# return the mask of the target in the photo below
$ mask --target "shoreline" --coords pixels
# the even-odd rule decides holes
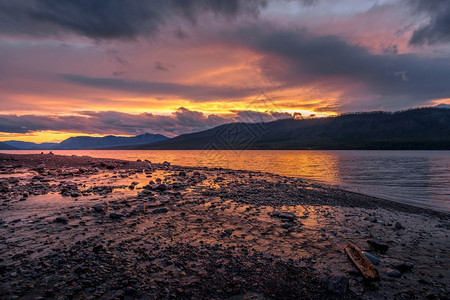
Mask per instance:
[[[304,162],[310,156],[307,151],[294,151],[294,155],[285,154],[281,151],[268,151],[273,153],[267,156],[263,151],[259,151],[264,157],[256,163],[251,159],[251,150],[245,155],[230,155],[221,152],[207,153],[205,159],[201,155],[199,161],[198,152],[194,156],[191,151],[180,150],[181,156],[175,151],[166,152],[157,150],[149,152],[145,150],[121,151],[81,150],[74,151],[64,150],[53,152],[59,155],[68,155],[89,156],[101,158],[110,158],[134,161],[138,159],[149,158],[158,162],[168,161],[174,165],[195,167],[218,168],[249,171],[272,172],[282,176],[299,178],[325,186],[329,186],[382,199],[404,204],[446,213],[450,213],[450,209],[445,192],[445,173],[442,168],[438,168],[435,173],[429,173],[418,178],[410,174],[411,168],[417,168],[415,164],[405,167],[405,163],[418,159],[413,151],[386,151],[388,157],[397,160],[397,156],[407,156],[399,161],[403,167],[398,170],[391,165],[385,170],[379,167],[382,162],[365,164],[365,160],[373,160],[370,151],[318,151],[312,151],[312,160],[321,159],[322,163]],[[418,156],[423,163],[437,166],[442,159],[448,170],[448,156],[435,151],[419,151]],[[23,150],[19,151],[5,151],[5,154],[40,154],[40,150],[30,151]],[[342,160],[341,166],[335,165],[329,167],[322,162],[327,159],[336,160]],[[368,179],[362,170],[366,168],[374,169]],[[339,174],[341,168],[349,168],[350,175]],[[284,161],[290,161],[296,157],[299,163],[280,163],[280,158]],[[377,151],[377,160],[382,160],[385,155]],[[377,178],[377,174],[382,174],[388,172],[387,178]],[[273,160],[277,165],[276,169],[269,168]],[[380,181],[372,185],[371,180]],[[353,154],[348,154],[356,152],[356,161]],[[402,179],[404,173],[407,177]],[[432,159],[429,163],[424,162]],[[441,153],[449,154],[445,151]]]
[[[450,264],[447,247],[450,223],[449,213],[422,208],[317,184],[300,179],[261,172],[200,167],[183,167],[166,163],[156,164],[146,161],[129,161],[78,156],[65,156],[45,154],[0,154],[1,185],[0,227],[1,237],[0,250],[1,298],[17,297],[32,298],[38,295],[51,298],[67,294],[76,299],[91,296],[102,298],[140,298],[144,297],[183,298],[204,298],[208,297],[245,299],[296,298],[351,298],[406,297],[412,293],[417,297],[446,297],[450,273],[444,268]],[[345,254],[344,247],[349,240],[378,258],[381,281],[369,284],[364,282]],[[367,245],[366,239],[378,239],[391,248],[384,254]],[[133,280],[121,279],[127,273]],[[88,273],[96,274],[93,280],[89,279]],[[401,265],[415,266],[405,270]],[[169,290],[162,288],[169,282]],[[212,289],[201,282],[212,284]]]

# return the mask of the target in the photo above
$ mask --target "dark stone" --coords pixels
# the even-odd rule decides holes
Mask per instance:
[[[370,221],[368,222],[376,223],[377,221],[377,219],[375,217],[371,216],[367,217],[366,216],[366,220]]]
[[[18,260],[23,258],[26,257],[25,253],[19,253],[17,254],[16,254],[13,256],[12,257],[13,260]]]
[[[123,218],[124,216],[121,214],[114,213],[110,213],[109,217],[112,219],[117,219],[115,220]]]
[[[285,219],[290,221],[294,221],[296,218],[296,216],[294,214],[286,212],[282,212],[276,211],[270,216],[275,217],[282,219]]]
[[[232,232],[233,234],[233,229],[228,229],[224,230],[224,235],[229,236],[231,236]]]
[[[380,260],[375,256],[367,252],[363,251],[362,250],[362,254],[366,256],[372,264],[377,265],[379,264]]]
[[[152,214],[154,214],[167,213],[168,211],[168,209],[163,207],[164,208],[159,208],[152,211]]]
[[[342,296],[344,296],[346,294],[348,286],[349,281],[347,277],[343,276],[338,276],[330,279],[329,282],[328,289],[335,294]]]
[[[99,251],[104,251],[106,250],[103,245],[99,244],[101,245],[94,246],[93,248],[93,252],[96,253],[101,252]]]
[[[182,171],[180,171],[178,175],[179,176],[184,176],[182,177],[186,176],[186,172]]]
[[[395,269],[387,268],[385,269],[386,273],[389,277],[396,278],[400,277],[401,275],[400,271],[399,271]]]
[[[98,205],[93,206],[93,210],[98,213],[102,213],[106,211],[106,207],[100,204],[96,204]]]
[[[293,227],[294,224],[290,222],[288,222],[283,224],[282,223],[282,228],[285,229],[291,229],[289,228]]]
[[[132,296],[137,294],[137,290],[132,287],[131,288],[130,286],[125,289],[125,294],[128,295]]]
[[[164,184],[160,184],[156,186],[155,190],[163,191],[167,190],[167,186]]]
[[[393,267],[403,273],[411,270],[414,266],[414,264],[409,262],[401,262],[397,264]]]
[[[57,217],[54,221],[55,223],[68,224],[68,219],[65,217]]]
[[[404,229],[404,228],[400,222],[396,222],[394,226],[395,231],[396,230],[399,230]]]
[[[367,242],[375,251],[382,253],[384,253],[388,251],[389,247],[388,245],[380,241],[372,239],[368,239]]]
[[[0,186],[0,192],[5,193],[9,192],[10,191],[10,187],[8,183],[6,182],[2,182]]]

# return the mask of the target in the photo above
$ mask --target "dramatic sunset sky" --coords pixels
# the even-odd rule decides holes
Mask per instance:
[[[298,112],[305,116],[315,114],[319,116],[344,112],[379,110],[399,110],[414,107],[450,103],[450,0],[266,0],[151,0],[0,0],[0,141],[16,139],[37,142],[61,140],[73,135],[134,135],[149,132],[170,136],[202,130],[235,120],[266,121],[289,117]]]

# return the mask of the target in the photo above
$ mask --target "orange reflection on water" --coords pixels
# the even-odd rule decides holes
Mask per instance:
[[[112,151],[104,150],[57,150],[52,153],[66,155],[85,155],[97,157],[123,159],[128,160],[147,159],[153,162],[160,163],[167,161],[173,164],[185,166],[193,166],[220,167],[229,169],[259,171],[275,173],[281,175],[305,178],[336,185],[342,183],[339,173],[339,154],[335,151],[320,151],[306,150],[302,151],[292,150],[276,151],[268,150],[248,150],[244,151],[226,150],[207,150],[203,151],[195,150],[116,150]],[[19,151],[18,153],[31,153],[32,151]],[[41,151],[33,151],[37,154]]]

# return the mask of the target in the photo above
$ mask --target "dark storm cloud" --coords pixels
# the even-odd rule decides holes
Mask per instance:
[[[416,30],[414,32],[409,42],[411,45],[438,44],[450,42],[450,1],[446,0],[410,0],[417,10],[418,13],[424,13],[429,14],[429,22]]]
[[[265,0],[156,0],[149,1],[135,0],[52,0],[24,0],[20,1],[0,0],[0,30],[11,34],[20,33],[32,35],[51,35],[63,32],[70,32],[96,39],[127,38],[132,38],[142,34],[151,34],[171,18],[178,16],[186,18],[193,22],[198,14],[205,12],[211,12],[218,15],[231,17],[241,14],[258,14],[259,10],[267,5]]]
[[[191,110],[181,107],[170,115],[157,115],[150,113],[134,114],[130,114],[114,111],[95,112],[87,111],[75,116],[49,116],[27,115],[0,115],[0,132],[19,133],[28,133],[49,130],[68,132],[82,132],[88,134],[105,134],[134,135],[146,133],[158,133],[170,136],[204,130],[223,124],[236,121],[256,122],[261,119],[268,121],[289,117],[290,115],[286,113],[281,114],[268,112],[264,113],[248,111],[242,112],[238,112],[228,117],[223,117],[216,115],[206,115],[201,112]],[[253,114],[254,118],[249,120],[243,118]]]
[[[253,94],[258,90],[254,88],[236,88],[228,86],[189,85],[173,83],[163,82],[137,81],[120,79],[121,78],[96,78],[70,74],[65,74],[60,77],[65,80],[79,85],[112,90],[126,91],[127,92],[151,95],[151,96],[164,95],[175,96],[196,101],[204,101],[216,99],[228,99],[248,96]]]
[[[291,86],[314,83],[321,83],[330,84],[358,82],[371,89],[372,93],[380,96],[380,101],[393,101],[393,106],[397,97],[406,97],[410,100],[409,105],[420,105],[431,99],[446,98],[450,97],[450,57],[426,57],[413,54],[373,54],[360,45],[352,45],[336,36],[311,36],[305,31],[293,30],[263,29],[254,27],[243,30],[238,34],[238,43],[247,45],[255,51],[265,54],[264,58],[260,61],[260,66],[265,75],[275,81]]]

